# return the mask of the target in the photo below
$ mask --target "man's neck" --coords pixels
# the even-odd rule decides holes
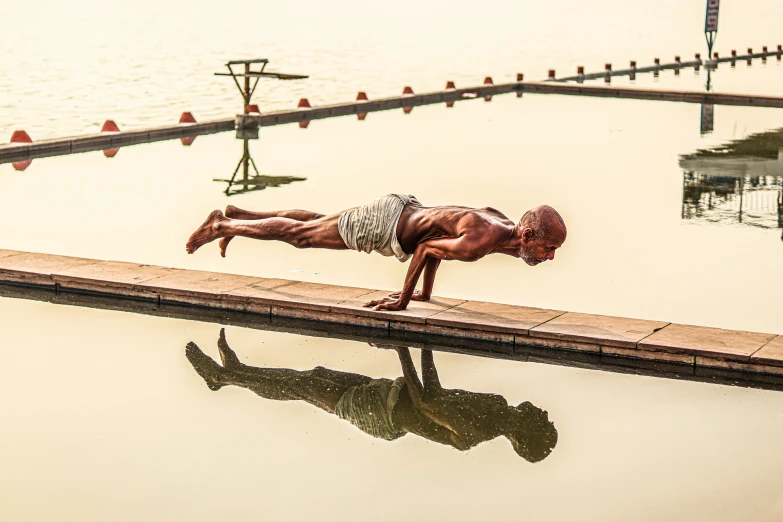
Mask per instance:
[[[520,253],[522,245],[522,241],[520,235],[519,225],[515,224],[511,230],[509,237],[491,252],[509,255],[517,258],[522,257]]]

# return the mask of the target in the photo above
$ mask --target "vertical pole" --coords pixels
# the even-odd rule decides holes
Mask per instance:
[[[250,71],[250,64],[245,62],[244,67],[244,74],[245,72],[244,81],[244,89],[243,93],[244,103],[244,108],[243,112],[248,115],[248,107],[250,103],[250,79],[248,75]]]

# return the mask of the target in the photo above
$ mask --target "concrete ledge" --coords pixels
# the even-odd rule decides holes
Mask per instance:
[[[0,249],[0,285],[24,285],[12,296],[36,298],[36,292],[52,292],[54,296],[84,294],[99,299],[127,298],[151,302],[155,309],[173,306],[197,308],[196,315],[222,317],[226,314],[245,314],[261,324],[304,321],[326,328],[348,328],[374,332],[371,336],[398,340],[423,345],[468,346],[477,351],[504,355],[518,360],[566,362],[570,365],[618,366],[625,371],[644,370],[669,374],[699,376],[709,380],[719,378],[767,384],[783,382],[783,336],[560,311],[438,297],[426,302],[411,302],[407,310],[400,312],[377,312],[362,306],[368,301],[389,295],[385,291],[154,266],[143,264],[87,259]]]

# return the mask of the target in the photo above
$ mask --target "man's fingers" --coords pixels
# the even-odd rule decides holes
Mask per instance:
[[[390,294],[389,293],[389,297],[394,298],[396,299],[400,297],[401,294],[402,293],[398,291]]]
[[[373,300],[364,304],[364,307],[373,307],[379,305],[383,303],[393,302],[396,300],[389,298],[380,298],[382,299]]]
[[[388,301],[377,304],[373,309],[377,311],[381,311],[386,310],[396,311],[400,310],[399,306],[398,301],[389,299]]]

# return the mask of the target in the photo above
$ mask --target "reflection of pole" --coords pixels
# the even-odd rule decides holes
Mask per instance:
[[[780,193],[778,194],[777,203],[778,223],[778,227],[783,228],[783,183],[782,181]],[[783,240],[783,235],[782,238]]]
[[[686,182],[686,174],[687,173],[683,172],[682,194],[681,216],[681,219],[685,219],[686,210],[685,209],[685,204]]]
[[[783,228],[783,180],[781,180],[781,189],[778,195],[777,203],[778,223],[778,227]],[[781,237],[781,241],[783,241],[783,231],[782,229]],[[780,150],[779,153],[780,155]]]
[[[249,169],[249,157],[250,159],[249,150],[249,140],[244,138],[243,143],[243,173],[244,189],[248,191]]]
[[[714,129],[714,104],[700,104],[701,111],[700,126],[700,134],[704,134],[711,133]],[[705,87],[708,92],[712,89],[711,82],[711,70],[708,66],[707,71],[707,82]]]
[[[744,175],[743,173],[743,177],[740,178],[739,187],[740,196],[739,211],[739,223],[742,223],[743,202],[744,184]]]

